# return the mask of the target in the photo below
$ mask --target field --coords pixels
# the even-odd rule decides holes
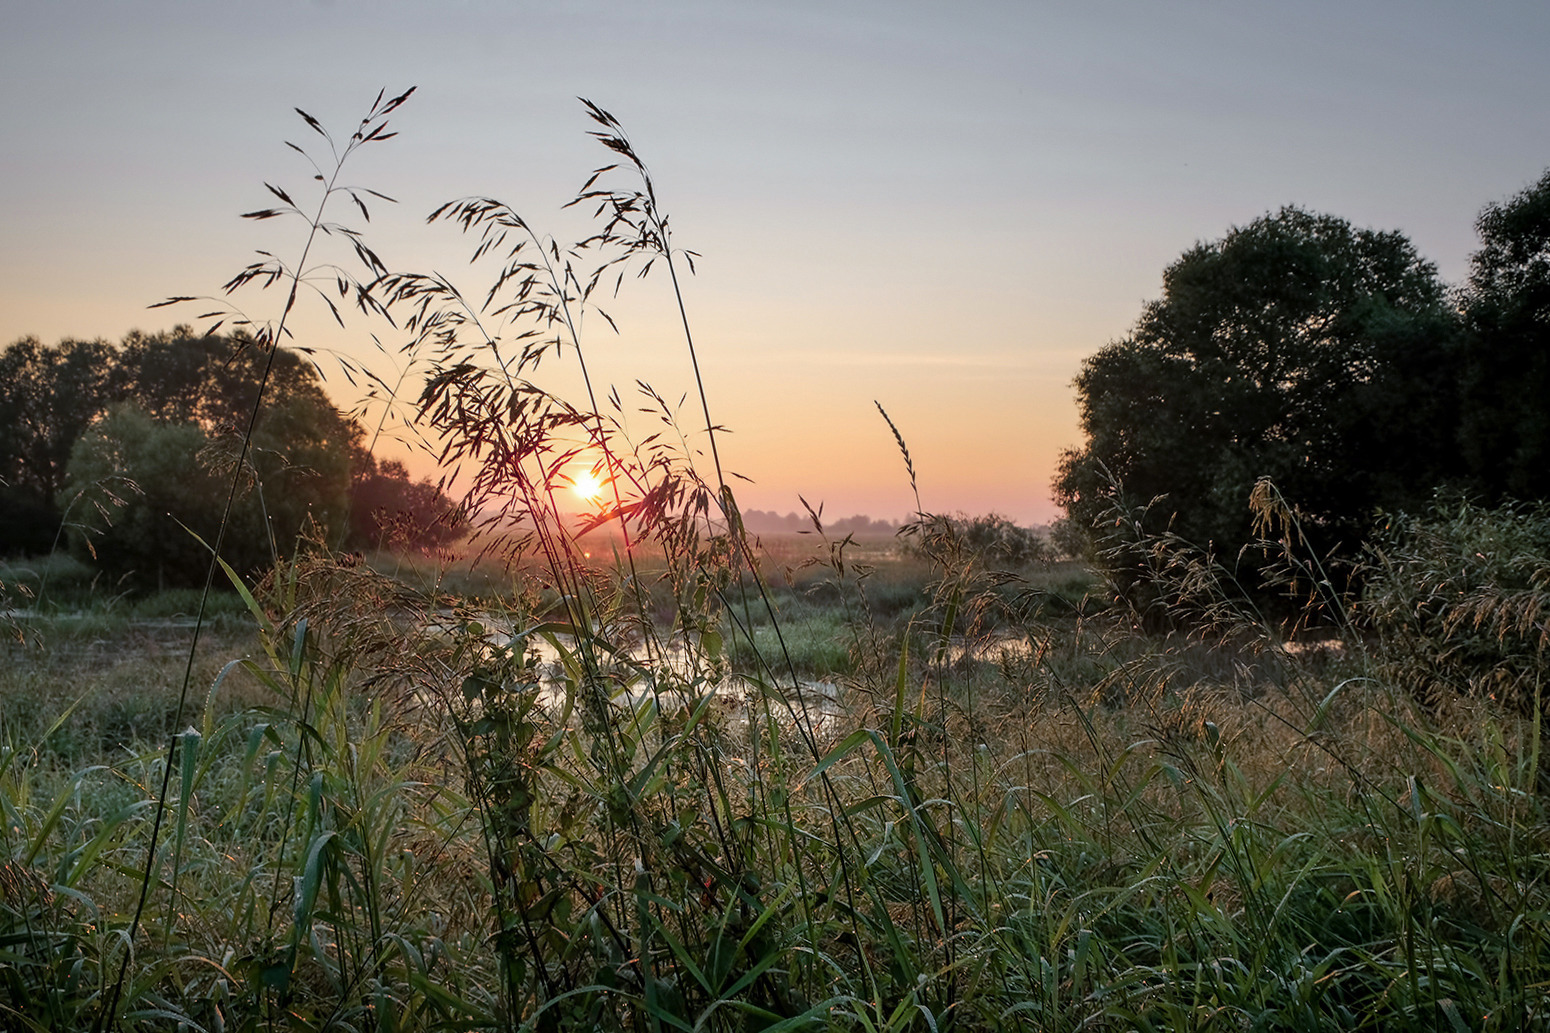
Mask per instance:
[[[1359,637],[1288,642],[1249,620],[1188,634],[1142,635],[1075,563],[993,574],[963,556],[950,568],[885,540],[843,544],[796,537],[763,542],[762,578],[724,569],[718,585],[676,583],[671,563],[586,567],[590,598],[628,600],[631,578],[645,586],[645,609],[600,605],[589,628],[556,616],[554,592],[535,577],[374,557],[367,564],[317,557],[273,574],[244,619],[229,593],[193,659],[192,697],[178,713],[190,630],[176,615],[134,616],[82,589],[70,611],[14,613],[3,677],[3,1010],[12,1029],[87,1029],[113,1008],[123,1028],[288,1029],[554,1028],[1165,1029],[1532,1028],[1546,1023],[1545,863],[1536,722],[1463,694],[1418,706]],[[154,879],[142,881],[155,835]]]

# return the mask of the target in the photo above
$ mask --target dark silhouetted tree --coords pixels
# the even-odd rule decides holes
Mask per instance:
[[[0,550],[7,554],[48,551],[61,524],[55,498],[64,484],[66,466],[75,440],[108,405],[123,397],[126,382],[113,345],[103,341],[66,341],[49,348],[31,336],[11,344],[0,356],[0,529]]]
[[[1462,293],[1466,329],[1461,440],[1475,487],[1493,503],[1512,497],[1528,500],[1550,499],[1550,175],[1550,170],[1533,186],[1502,203],[1486,206],[1476,223],[1482,247],[1472,256],[1470,277]]]
[[[114,407],[76,441],[59,502],[68,513],[73,549],[89,556],[115,580],[129,579],[130,585],[145,589],[199,583],[208,565],[209,553],[189,532],[214,543],[224,496],[220,476],[199,460],[208,440],[195,423],[160,423],[130,402]],[[235,539],[250,543],[262,528],[250,526],[233,529]]]
[[[1457,478],[1457,323],[1433,268],[1400,233],[1359,230],[1337,218],[1286,207],[1188,251],[1165,270],[1163,297],[1146,306],[1133,332],[1087,359],[1076,381],[1085,446],[1064,453],[1055,485],[1058,499],[1081,526],[1092,527],[1113,504],[1112,485],[1120,484],[1127,506],[1139,508],[1157,496],[1167,497],[1149,509],[1144,533],[1170,530],[1230,562],[1253,537],[1248,498],[1258,477],[1271,477],[1304,516],[1304,529],[1316,549],[1354,556],[1376,508],[1422,504],[1435,484]]]
[[[132,402],[112,408],[76,442],[58,504],[68,508],[73,547],[130,588],[145,589],[202,584],[242,450],[240,433],[209,433],[197,423],[158,421]],[[299,537],[315,529],[322,537],[343,526],[348,510],[349,463],[342,421],[332,409],[321,410],[304,399],[286,398],[265,407],[241,469],[221,556],[239,572],[251,573],[294,551]]]
[[[404,464],[393,460],[378,461],[363,443],[364,435],[358,425],[352,425],[349,533],[345,543],[351,548],[429,550],[449,544],[466,532],[467,521],[454,502],[435,484],[428,480],[412,480]]]
[[[190,530],[213,546],[239,459],[239,488],[222,554],[238,571],[251,572],[292,551],[299,537],[313,528],[326,539],[343,536],[349,508],[351,423],[342,418],[324,393],[314,368],[294,352],[282,350],[272,356],[247,338],[195,337],[181,328],[171,334],[130,335],[117,362],[130,402],[110,411],[75,441],[66,482],[54,497],[60,508],[68,507],[76,549],[92,550],[103,569],[142,588],[202,582],[209,553],[189,534]],[[242,443],[268,367],[262,402],[245,457]]]
[[[153,418],[165,422],[195,422],[208,431],[235,424],[245,426],[262,385],[265,401],[303,399],[310,406],[333,411],[315,369],[301,353],[283,348],[271,353],[242,333],[225,336],[199,336],[183,325],[170,332],[150,335],[134,332],[125,338],[119,360],[127,386],[125,394]]]

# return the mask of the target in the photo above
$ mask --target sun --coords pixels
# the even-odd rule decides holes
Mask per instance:
[[[582,500],[589,503],[594,502],[602,495],[604,484],[595,471],[588,470],[577,474],[571,477],[571,490]]]

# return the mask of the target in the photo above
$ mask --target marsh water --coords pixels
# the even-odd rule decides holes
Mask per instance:
[[[701,643],[678,636],[666,641],[646,641],[636,634],[624,648],[607,651],[594,648],[591,659],[584,657],[584,645],[575,636],[559,632],[516,628],[508,619],[488,614],[477,621],[491,650],[519,646],[537,674],[538,703],[556,717],[574,702],[574,687],[582,681],[588,666],[594,667],[613,702],[632,710],[649,701],[668,709],[697,707],[709,692],[723,719],[733,728],[747,725],[751,709],[764,702],[778,715],[799,722],[819,735],[833,730],[845,710],[844,691],[838,682],[823,678],[794,678],[773,673],[765,680],[727,671],[725,662],[709,658]],[[451,613],[440,613],[422,620],[418,633],[432,636],[466,633],[469,621]]]

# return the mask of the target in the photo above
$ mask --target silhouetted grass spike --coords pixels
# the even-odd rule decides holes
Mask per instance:
[[[880,402],[874,400],[874,404],[887,424],[894,437],[905,463],[912,491],[916,501],[916,508],[917,514],[924,515],[921,508],[915,469],[906,443],[902,435]]]
[[[204,615],[232,516],[233,506],[274,360],[274,350],[280,338],[289,335],[286,325],[307,271],[308,257],[319,232],[326,232],[323,215],[343,166],[357,145],[371,140],[377,133],[358,134],[341,154],[317,121],[298,109],[303,118],[326,138],[337,158],[332,175],[326,182],[296,266],[290,267],[264,252],[267,262],[252,264],[226,284],[226,293],[255,280],[266,286],[288,277],[289,289],[277,323],[260,327],[254,341],[269,351],[234,466],[221,521],[211,549],[211,557],[189,647],[173,724],[177,728],[187,703]],[[156,875],[159,836],[166,809],[173,762],[180,740],[176,735],[169,739],[136,906],[127,930],[125,947],[116,978],[112,981],[93,1026],[99,1031],[119,1021],[117,1012],[135,942]],[[393,111],[413,92],[413,88],[383,106],[380,94],[372,112],[360,123],[363,127]],[[349,234],[356,253],[379,276],[381,265],[353,232]],[[267,183],[266,188],[296,211],[295,205],[284,190]],[[327,304],[336,319],[342,320],[331,300]],[[177,904],[175,893],[168,905],[170,914]]]

